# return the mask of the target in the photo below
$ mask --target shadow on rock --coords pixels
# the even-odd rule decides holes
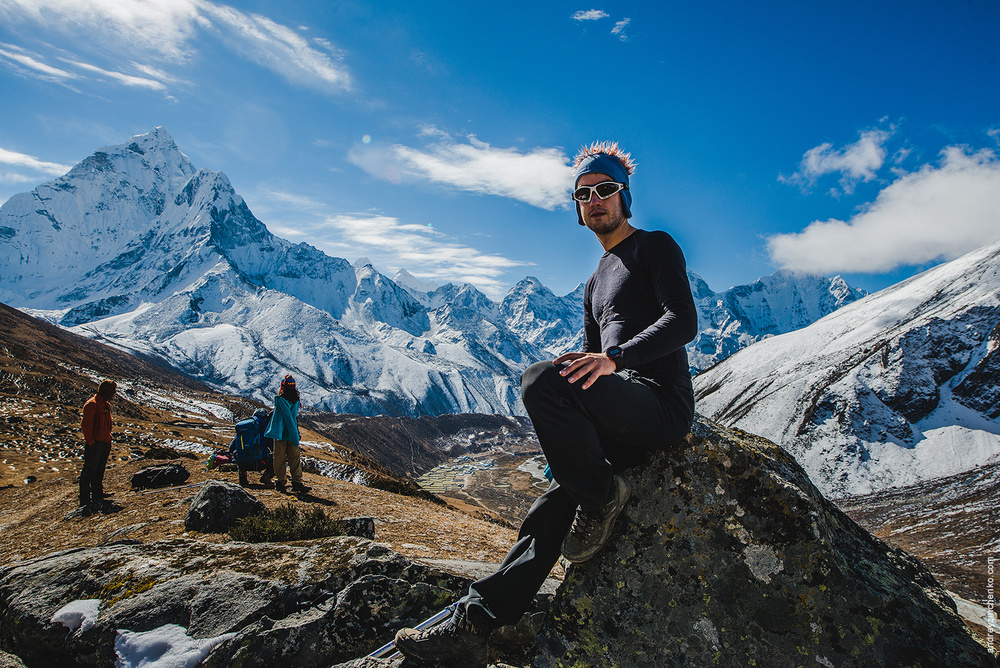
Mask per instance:
[[[96,514],[113,514],[125,509],[123,506],[111,500],[105,499],[104,500],[81,506],[70,511],[63,517],[65,521],[89,517]]]

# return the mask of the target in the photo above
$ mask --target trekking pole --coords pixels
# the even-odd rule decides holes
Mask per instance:
[[[451,605],[427,619],[412,627],[417,630],[422,630],[436,626],[449,618],[453,614],[455,606]],[[395,648],[394,639],[367,656],[370,658],[386,658],[391,659],[401,655]]]

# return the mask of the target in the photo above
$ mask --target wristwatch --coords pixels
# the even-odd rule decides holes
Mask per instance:
[[[608,348],[605,352],[606,356],[614,362],[616,371],[620,369],[620,365],[621,359],[623,352],[621,347],[617,346],[613,346]]]

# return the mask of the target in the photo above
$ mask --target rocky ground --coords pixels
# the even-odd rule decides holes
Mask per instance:
[[[184,517],[200,483],[214,478],[236,482],[237,473],[205,470],[204,458],[181,460],[192,475],[183,487],[158,490],[132,490],[128,482],[132,474],[143,467],[162,460],[128,459],[128,453],[117,447],[113,453],[117,461],[107,470],[106,485],[120,511],[77,519],[64,519],[67,513],[76,508],[78,463],[59,461],[55,467],[42,463],[36,455],[3,448],[0,452],[5,470],[4,481],[9,481],[0,492],[0,504],[5,509],[0,527],[5,537],[0,543],[0,563],[12,563],[70,547],[95,546],[123,538],[133,538],[144,542],[171,538],[190,537],[213,542],[228,542],[228,534],[195,534],[184,530]],[[334,518],[368,516],[375,518],[377,541],[389,544],[398,552],[412,558],[447,558],[499,562],[514,539],[513,529],[485,521],[459,509],[308,473],[303,477],[312,490],[308,495],[284,495],[255,483],[248,490],[271,509],[289,502],[303,509],[318,506]],[[37,481],[25,485],[22,479],[35,474]]]

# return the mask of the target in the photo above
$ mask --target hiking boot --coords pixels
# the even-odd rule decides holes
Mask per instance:
[[[611,498],[603,508],[597,511],[588,511],[578,508],[572,527],[562,543],[561,551],[564,557],[572,563],[581,563],[587,561],[599,552],[609,538],[617,517],[626,504],[630,494],[629,486],[624,479],[614,475],[611,493]]]
[[[420,630],[405,628],[397,632],[394,642],[397,649],[409,660],[421,663],[459,668],[487,668],[487,643],[489,630],[471,630],[455,623],[452,619],[430,629]]]
[[[239,469],[239,485],[242,487],[248,487],[249,485],[247,471],[244,469]]]
[[[285,493],[286,489],[286,487],[285,483],[280,482],[276,482],[275,485],[275,490],[280,493]]]
[[[298,493],[307,493],[312,490],[310,487],[306,486],[301,482],[297,482],[293,481],[291,484],[291,491]]]
[[[265,488],[273,488],[274,486],[273,480],[273,476],[264,474],[266,475],[261,475],[260,482]]]
[[[93,492],[92,495],[94,501],[102,501],[110,498],[114,496],[114,493],[106,493],[101,491],[99,492]]]

